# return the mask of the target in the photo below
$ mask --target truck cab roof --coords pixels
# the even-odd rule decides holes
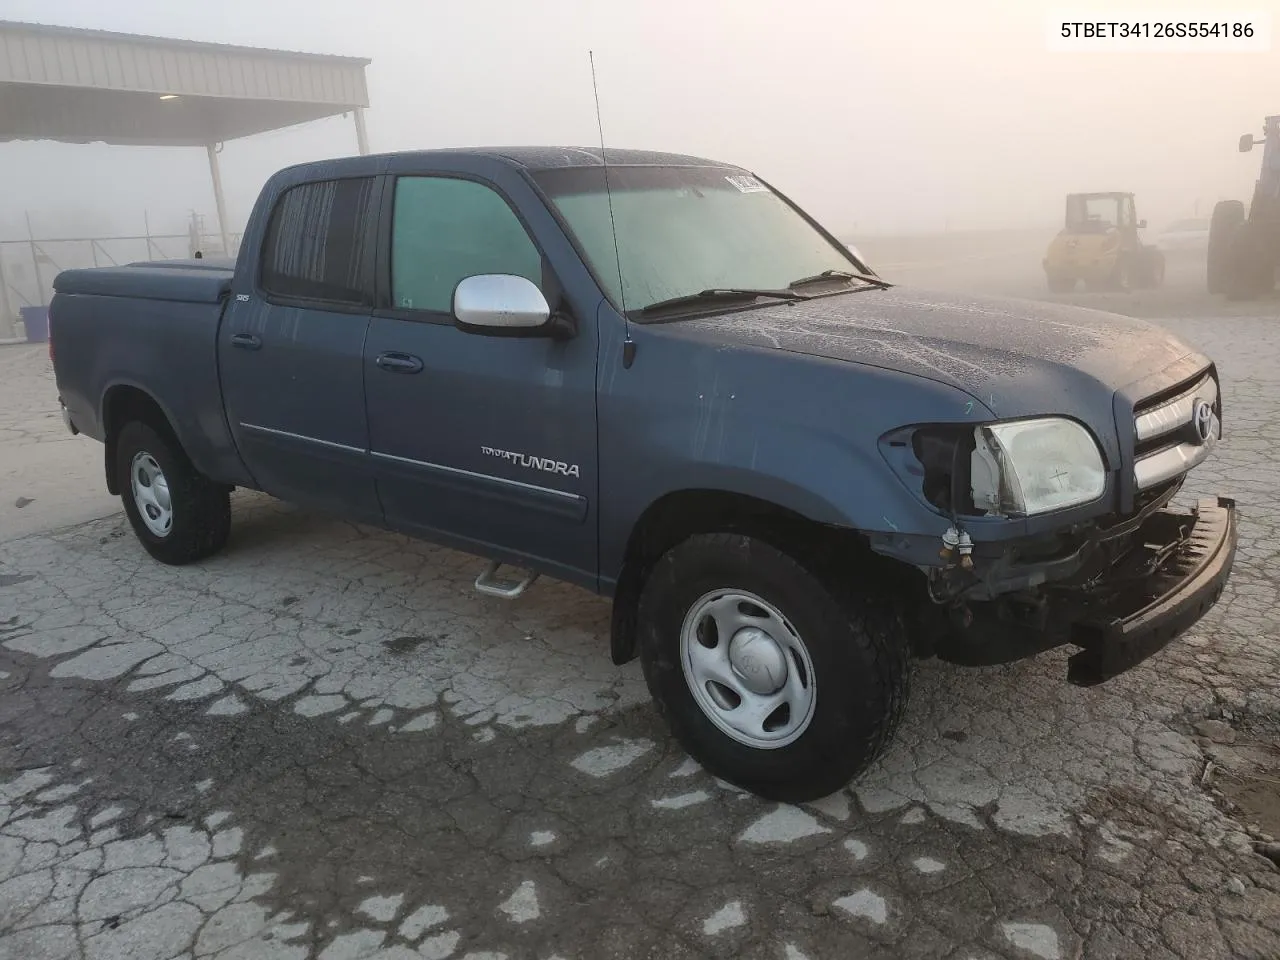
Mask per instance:
[[[429,165],[433,158],[448,158],[455,161],[459,158],[472,157],[478,160],[498,161],[512,167],[534,172],[552,169],[603,167],[601,148],[595,147],[536,146],[512,146],[508,147],[468,147],[396,152],[309,162],[287,168],[288,173],[305,178],[312,172],[317,176],[329,177],[346,172],[367,172],[371,163],[376,166],[391,160],[413,160]],[[607,161],[612,166],[712,167],[735,171],[744,169],[736,165],[690,155],[646,150],[608,148]]]

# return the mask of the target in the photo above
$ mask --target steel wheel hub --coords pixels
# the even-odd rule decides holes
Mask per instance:
[[[747,627],[735,633],[729,643],[728,657],[731,668],[745,687],[756,695],[766,695],[774,693],[782,687],[787,675],[787,666],[781,647],[764,631],[755,627]]]
[[[131,462],[131,489],[135,504],[146,527],[155,536],[164,537],[171,531],[173,520],[173,507],[168,482],[156,459],[144,451],[139,451]]]
[[[690,690],[699,707],[718,728],[736,742],[758,749],[775,749],[794,742],[810,724],[816,703],[816,685],[812,660],[798,633],[776,607],[754,594],[739,590],[720,590],[704,595],[691,606],[682,626],[680,640],[681,666]]]

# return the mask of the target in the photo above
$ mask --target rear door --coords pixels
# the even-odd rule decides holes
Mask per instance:
[[[501,559],[532,564],[574,581],[594,584],[596,560],[595,302],[579,304],[578,335],[564,341],[538,337],[494,337],[462,332],[452,321],[452,295],[459,280],[478,274],[515,274],[537,282],[553,308],[567,309],[554,269],[537,235],[498,184],[458,175],[414,175],[388,179],[384,207],[391,215],[384,279],[388,305],[374,314],[365,351],[365,378],[371,449],[381,501],[389,524]],[[543,230],[558,230],[546,215]]]
[[[362,520],[382,520],[368,461],[362,354],[373,304],[377,204],[381,181],[371,176],[298,183],[281,191],[269,213],[258,262],[249,266],[252,282],[239,281],[218,334],[218,356],[227,418],[244,460],[261,489],[280,498]]]

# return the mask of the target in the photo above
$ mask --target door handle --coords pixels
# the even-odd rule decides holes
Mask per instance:
[[[421,372],[424,367],[423,361],[417,357],[407,354],[395,352],[389,352],[378,355],[375,362],[378,367],[389,372],[409,374],[415,374]]]
[[[262,345],[261,339],[256,335],[244,333],[238,333],[231,336],[230,341],[232,346],[243,349],[254,350],[260,349]]]

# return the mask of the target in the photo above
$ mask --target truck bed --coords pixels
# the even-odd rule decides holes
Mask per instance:
[[[205,260],[186,259],[180,260],[132,263],[122,266],[63,271],[58,275],[56,289],[58,293],[188,303],[218,303],[228,294],[232,283],[234,262],[229,260]]]
[[[231,482],[244,482],[243,470],[224,419],[217,361],[217,336],[222,313],[232,285],[233,269],[230,261],[176,260],[101,268],[63,271],[55,281],[56,295],[50,310],[51,346],[56,353],[61,397],[76,428],[92,438],[104,440],[111,406],[134,391],[154,398],[181,438],[187,453],[204,473]]]

